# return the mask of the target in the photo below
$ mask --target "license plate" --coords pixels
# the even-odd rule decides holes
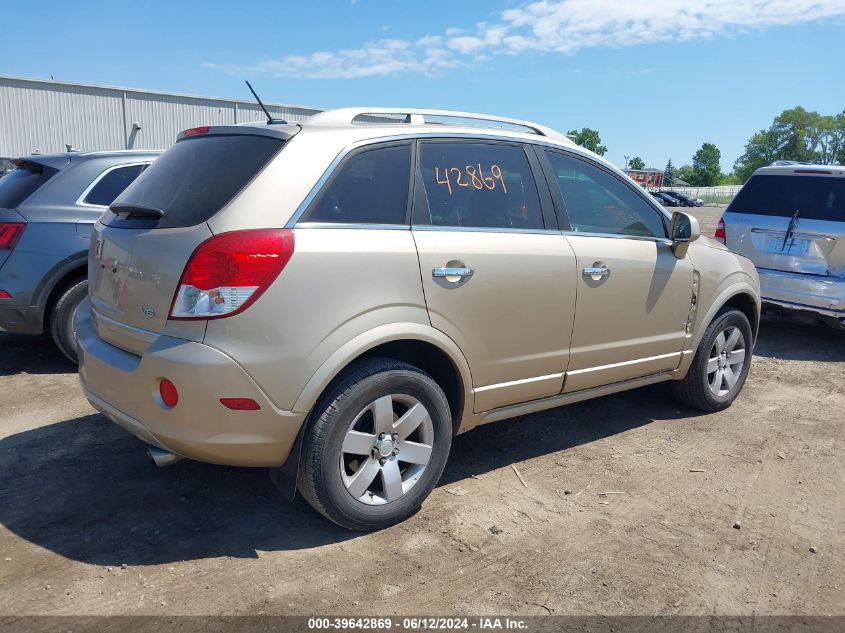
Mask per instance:
[[[806,256],[809,250],[810,240],[806,239],[793,237],[786,239],[786,236],[767,236],[766,241],[766,251],[771,253],[788,255],[793,256]],[[784,244],[785,238],[787,242]]]

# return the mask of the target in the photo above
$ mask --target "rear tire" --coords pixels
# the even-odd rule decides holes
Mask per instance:
[[[406,363],[387,358],[370,358],[355,364],[342,374],[322,397],[312,412],[313,423],[306,433],[297,487],[310,505],[328,519],[345,528],[360,531],[376,530],[401,522],[415,513],[433,489],[442,474],[450,449],[452,433],[451,415],[446,397],[438,384],[420,369]]]
[[[86,279],[82,279],[70,283],[61,293],[56,301],[50,314],[50,331],[52,339],[61,352],[74,363],[78,363],[78,358],[75,337],[74,339],[73,321],[76,311],[82,301],[86,297],[88,290],[88,283]]]
[[[691,366],[685,378],[671,383],[673,394],[681,403],[706,412],[716,412],[729,407],[741,391],[750,369],[751,363],[752,332],[750,324],[745,314],[738,310],[728,307],[722,309],[707,328],[700,342]]]

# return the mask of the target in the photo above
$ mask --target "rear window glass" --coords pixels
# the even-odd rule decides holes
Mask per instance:
[[[115,200],[117,196],[125,190],[140,174],[145,169],[146,165],[140,164],[119,167],[111,169],[100,178],[82,201],[86,204],[100,206],[108,206]]]
[[[218,135],[189,137],[180,140],[163,154],[116,199],[113,203],[161,210],[163,214],[159,220],[134,220],[108,212],[102,221],[111,226],[153,226],[163,228],[194,226],[208,220],[231,201],[282,147],[283,141],[269,136],[245,135]]]
[[[845,221],[845,178],[818,176],[796,176],[758,175],[752,177],[742,188],[727,208],[728,212],[744,214],[790,217],[798,211],[798,218],[834,221]]]
[[[58,170],[35,163],[28,163],[23,167],[16,168],[0,179],[0,208],[15,209],[53,176]]]

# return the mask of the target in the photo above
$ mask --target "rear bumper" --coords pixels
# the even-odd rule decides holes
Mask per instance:
[[[764,269],[758,269],[761,285],[761,294],[763,303],[773,304],[790,309],[813,312],[826,317],[839,318],[845,317],[845,278],[804,274]]]
[[[80,362],[80,382],[90,403],[108,418],[145,442],[191,459],[212,463],[236,466],[280,466],[289,454],[306,414],[278,410],[244,370],[233,359],[219,351],[203,344],[160,335],[140,357],[120,349],[99,338],[91,319],[89,303],[84,302],[77,314],[76,331]],[[159,382],[163,377],[172,380],[179,392],[179,402],[174,408],[167,408],[157,396]],[[262,408],[257,411],[232,411],[219,402],[220,397],[253,398]]]
[[[9,299],[0,299],[0,331],[16,334],[22,334],[39,335],[43,333],[43,325],[41,312],[38,306],[16,305],[9,305]]]

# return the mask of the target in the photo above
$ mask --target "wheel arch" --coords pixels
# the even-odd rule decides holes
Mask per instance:
[[[87,250],[64,259],[50,270],[43,278],[37,287],[33,295],[36,303],[39,307],[39,314],[43,330],[45,322],[62,291],[66,289],[71,281],[87,277]]]
[[[428,373],[443,390],[451,409],[453,432],[457,432],[461,420],[472,410],[473,400],[471,373],[466,359],[454,341],[438,330],[422,324],[409,323],[385,325],[366,332],[348,342],[328,358],[313,375],[301,392],[293,407],[295,411],[308,412],[313,408],[322,394],[345,368],[359,359],[369,357],[385,357],[409,363]]]
[[[340,348],[326,360],[308,382],[295,403],[294,410],[308,412],[313,410],[322,395],[348,366],[360,359],[370,357],[388,357],[415,365],[430,375],[444,391],[451,408],[453,435],[459,431],[461,422],[472,412],[473,402],[472,381],[468,363],[455,342],[438,330],[422,324],[408,323],[381,326],[360,335]],[[271,470],[271,479],[286,498],[293,500],[296,494],[302,448],[306,431],[313,420],[310,414],[300,428],[293,446],[287,458],[280,468]]]

